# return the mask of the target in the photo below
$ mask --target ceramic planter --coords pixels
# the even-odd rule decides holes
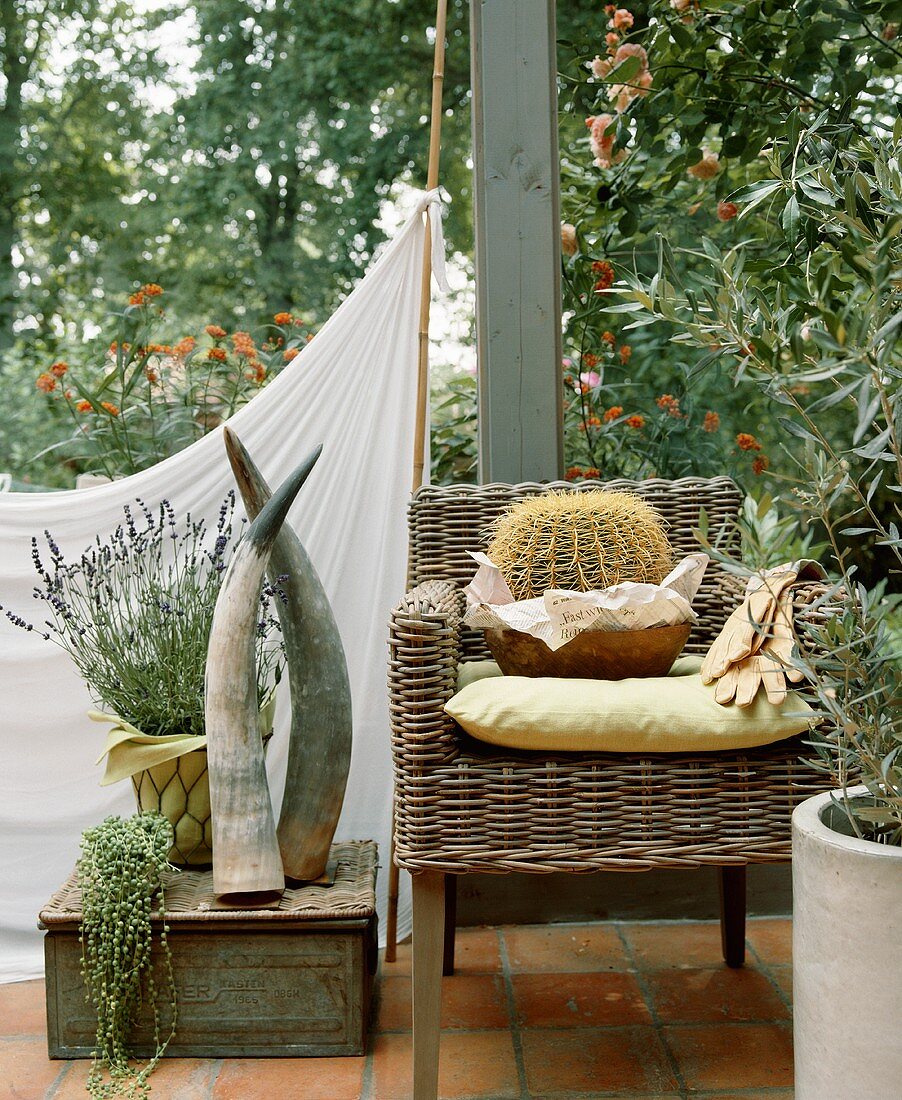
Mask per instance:
[[[201,748],[135,773],[131,777],[139,811],[157,811],[169,820],[173,827],[174,844],[169,854],[170,861],[177,866],[197,869],[210,867],[212,862],[213,829],[207,753],[206,748]],[[262,737],[264,754],[272,735],[271,729]]]
[[[132,778],[138,809],[142,811],[157,811],[169,820],[173,827],[174,842],[169,857],[171,862],[179,866],[198,868],[210,865],[212,860],[212,826],[207,754],[206,748],[201,748],[136,773]]]
[[[806,800],[793,812],[793,950],[795,1074],[795,1100],[898,1100],[902,1091],[902,848],[857,839],[842,830],[845,816],[835,810],[829,792]],[[852,789],[853,795],[867,794],[864,787]]]

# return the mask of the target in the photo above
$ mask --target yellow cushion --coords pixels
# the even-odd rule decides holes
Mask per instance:
[[[725,751],[752,747],[782,740],[809,728],[814,712],[796,693],[790,693],[781,707],[770,704],[761,690],[750,707],[722,706],[714,701],[714,685],[702,685],[695,657],[678,660],[668,677],[627,679],[618,681],[520,677],[491,675],[471,681],[447,702],[445,709],[472,737],[496,745],[527,750],[598,752],[674,752]]]

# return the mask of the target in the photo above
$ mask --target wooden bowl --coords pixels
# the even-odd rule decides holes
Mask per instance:
[[[532,677],[588,678],[617,680],[633,677],[658,677],[666,675],[683,648],[691,630],[691,623],[629,631],[585,630],[556,651],[552,651],[544,642],[526,633],[505,628],[489,628],[484,631],[487,645],[503,674]]]

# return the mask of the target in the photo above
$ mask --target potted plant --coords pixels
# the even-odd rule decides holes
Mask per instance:
[[[793,815],[793,948],[796,1096],[801,1100],[825,1097],[866,1096],[871,1100],[890,1100],[898,1096],[902,1072],[902,1044],[899,1039],[900,985],[900,949],[902,937],[902,674],[882,609],[872,595],[859,588],[848,597],[842,614],[809,626],[806,631],[820,655],[812,661],[815,689],[823,710],[830,716],[825,740],[816,744],[821,767],[840,774],[841,792],[827,791],[800,804]]]
[[[178,865],[203,866],[212,862],[212,835],[204,718],[204,681],[209,635],[217,596],[236,541],[233,529],[234,492],[224,499],[214,530],[187,514],[181,523],[167,500],[154,512],[142,502],[124,508],[123,522],[107,539],[100,539],[70,562],[49,532],[45,532],[46,555],[33,538],[32,558],[40,580],[33,593],[47,607],[43,636],[61,646],[69,655],[102,710],[89,712],[93,718],[108,725],[104,785],[131,777],[140,811],[158,811],[172,823],[174,837],[169,859]],[[263,741],[271,734],[275,687],[281,676],[283,660],[280,626],[272,604],[280,590],[267,584],[262,590],[257,627],[257,692]],[[6,611],[12,622],[27,629],[35,629],[17,614]]]

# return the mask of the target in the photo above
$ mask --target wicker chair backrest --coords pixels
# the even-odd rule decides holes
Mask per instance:
[[[463,586],[472,578],[476,566],[468,552],[485,548],[489,539],[489,527],[493,520],[515,501],[553,489],[577,491],[600,487],[633,491],[648,500],[662,516],[677,557],[700,549],[693,533],[698,528],[702,508],[707,516],[709,538],[727,551],[735,546],[738,536],[735,525],[742,499],[740,488],[727,476],[708,479],[687,478],[671,481],[652,479],[641,481],[585,481],[574,485],[566,482],[480,485],[425,486],[415,493],[409,505],[410,565],[411,585],[433,580],[447,580]],[[725,573],[712,561],[693,606],[700,619],[685,648],[690,652],[704,652],[715,638],[735,601],[719,582]],[[462,639],[463,657],[471,659],[488,656],[481,633],[465,632]]]

